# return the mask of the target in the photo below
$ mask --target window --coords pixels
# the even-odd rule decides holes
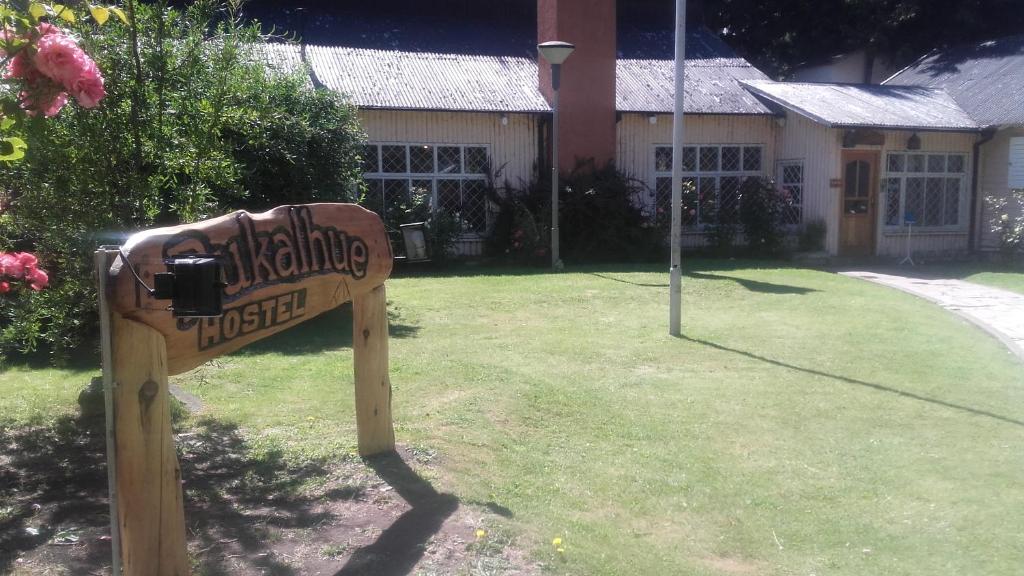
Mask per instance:
[[[783,161],[779,163],[778,180],[779,185],[789,201],[784,214],[784,223],[791,225],[801,224],[802,219],[802,202],[804,194],[804,167],[802,159],[793,161]]]
[[[720,217],[727,217],[734,221],[738,218],[739,200],[739,190],[743,181],[750,176],[762,176],[763,148],[759,145],[705,145],[701,146],[685,146],[682,152],[683,186],[683,225],[690,227],[717,223]],[[655,171],[654,194],[654,207],[656,214],[671,214],[671,174],[673,150],[671,146],[656,146],[654,150]]]
[[[1010,189],[1024,189],[1024,137],[1011,137],[1009,144],[1009,164],[1008,183]]]
[[[363,169],[367,190],[363,202],[364,206],[378,213],[388,222],[400,221],[400,207],[411,200],[414,195],[426,195],[432,208],[442,210],[457,218],[464,233],[483,234],[487,228],[489,216],[486,199],[489,150],[483,146],[416,144],[366,144],[363,153]]]
[[[886,226],[894,227],[902,226],[906,218],[913,219],[914,226],[930,228],[962,228],[964,224],[965,195],[967,191],[966,180],[966,154],[894,152],[887,155],[886,174],[882,181],[882,192],[884,196],[884,221]]]

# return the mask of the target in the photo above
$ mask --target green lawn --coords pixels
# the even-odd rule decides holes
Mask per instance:
[[[926,275],[960,279],[1024,294],[1024,269],[1018,268],[1014,269],[980,264],[952,264],[950,265],[927,265],[921,267],[921,271]]]
[[[398,442],[436,454],[438,474],[430,482],[469,503],[498,505],[511,513],[494,528],[517,534],[519,544],[556,574],[765,574],[782,575],[1019,574],[1024,554],[1024,367],[995,340],[928,302],[868,283],[818,271],[690,261],[684,281],[684,334],[680,340],[667,335],[667,273],[662,267],[575,269],[556,275],[509,271],[447,277],[398,278],[390,281],[392,379]],[[207,415],[242,425],[256,447],[280,448],[293,460],[349,455],[355,447],[349,317],[347,313],[333,313],[175,380],[204,401]],[[70,410],[87,373],[12,369],[0,374],[0,419],[19,423]],[[563,537],[565,557],[553,559],[551,538]]]

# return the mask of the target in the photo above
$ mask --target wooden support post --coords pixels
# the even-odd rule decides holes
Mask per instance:
[[[393,451],[395,444],[391,409],[392,393],[388,370],[388,327],[386,307],[386,289],[381,285],[368,292],[353,298],[353,339],[355,386],[355,403],[359,454],[364,456]]]
[[[118,509],[124,576],[186,576],[190,572],[186,544],[181,475],[172,434],[165,339],[157,330],[112,313],[114,402],[118,497]]]

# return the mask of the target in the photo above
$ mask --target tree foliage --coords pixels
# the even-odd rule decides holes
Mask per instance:
[[[964,42],[987,40],[1024,31],[1024,8],[1019,0],[819,0],[811,3],[801,0],[723,0],[712,2],[706,0],[695,4],[696,18],[722,34],[722,38],[766,73],[783,76],[800,64],[863,48],[879,56],[887,57],[896,64],[907,63],[931,50]]]
[[[6,301],[0,309],[0,352],[29,351],[38,345],[61,355],[80,344],[84,335],[94,332],[96,317],[91,254],[100,243],[121,243],[130,232],[152,226],[199,220],[236,208],[261,209],[281,203],[353,200],[358,190],[361,134],[355,109],[334,93],[312,89],[304,71],[273,73],[262,63],[265,40],[257,27],[239,22],[235,6],[214,0],[200,0],[179,11],[161,3],[124,5],[129,26],[107,26],[85,32],[79,43],[96,59],[106,79],[107,99],[95,110],[66,109],[56,119],[29,118],[23,128],[28,147],[23,161],[0,171],[0,249],[36,250],[52,275],[51,289],[24,299]]]

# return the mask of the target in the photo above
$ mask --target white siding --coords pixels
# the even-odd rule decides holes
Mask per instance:
[[[489,146],[493,169],[500,170],[498,183],[506,179],[517,186],[530,180],[538,155],[538,139],[537,116],[532,114],[506,114],[507,124],[502,125],[502,114],[491,113],[374,110],[364,109],[358,113],[369,142],[417,143],[428,144],[480,144]]]
[[[804,160],[804,222],[819,218],[827,224],[826,249],[831,254],[837,254],[840,211],[839,196],[842,190],[830,187],[830,180],[842,178],[841,157],[843,130],[829,128],[794,114],[790,114],[783,129],[779,131],[779,142],[776,149],[779,160]],[[953,233],[923,233],[913,238],[914,252],[921,254],[945,254],[966,252],[968,245],[968,216],[971,151],[977,136],[969,133],[923,132],[918,134],[921,140],[921,151],[957,152],[969,155],[965,183],[966,192],[962,206],[963,231]],[[898,256],[906,251],[905,236],[901,233],[887,232],[883,225],[883,205],[880,190],[876,190],[877,197],[876,254],[886,256]],[[885,140],[883,146],[860,146],[856,149],[880,150],[880,179],[885,176],[885,154],[890,151],[905,150],[907,139],[914,133],[909,131],[884,131]]]
[[[669,114],[655,114],[656,123],[652,124],[648,115],[639,113],[623,113],[617,125],[617,166],[621,171],[643,183],[648,188],[645,202],[649,205],[653,200],[654,178],[654,146],[672,145],[672,132],[673,116]],[[774,178],[776,131],[778,127],[774,117],[751,115],[690,115],[685,117],[685,141],[687,145],[698,144],[759,144],[764,146],[762,162],[765,176]],[[684,233],[684,246],[692,247],[703,245],[703,234],[695,232]]]
[[[991,230],[996,215],[985,199],[992,197],[1005,197],[1011,188],[1010,177],[1011,169],[1016,167],[1016,161],[1013,167],[1009,167],[1011,144],[1015,139],[1024,137],[1024,128],[1013,128],[998,131],[992,140],[981,146],[981,153],[979,181],[979,208],[978,229],[980,239],[979,249],[995,249],[998,245],[998,236]]]
[[[538,116],[533,114],[508,114],[503,116],[508,120],[503,125],[501,113],[486,113],[384,110],[361,109],[358,113],[369,142],[436,144],[485,145],[489,147],[493,171],[497,172],[496,184],[500,186],[505,181],[516,187],[522,187],[531,180],[538,155]],[[457,245],[458,254],[465,256],[477,256],[482,254],[483,240],[465,237]]]

